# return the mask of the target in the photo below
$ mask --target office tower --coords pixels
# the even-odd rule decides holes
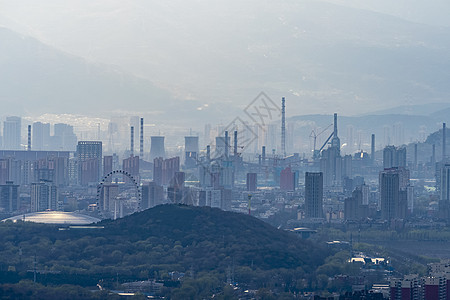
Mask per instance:
[[[4,122],[3,133],[3,145],[5,150],[20,150],[21,148],[21,117],[11,116],[6,118]]]
[[[189,169],[189,168],[193,168],[196,167],[197,163],[198,156],[199,150],[199,141],[198,137],[194,136],[186,136],[185,139],[185,167]]]
[[[246,181],[247,191],[251,191],[252,192],[257,190],[257,173],[247,173],[247,179]]]
[[[77,147],[77,151],[78,169],[79,171],[78,176],[79,184],[83,185],[87,185],[89,183],[97,183],[100,179],[102,172],[102,142],[96,141],[79,141]]]
[[[34,124],[33,122],[32,139],[32,143],[34,151],[35,150],[45,150],[49,149],[50,137],[50,124],[48,123],[35,122]],[[51,150],[57,150],[62,149],[59,147],[57,148]]]
[[[31,211],[36,212],[48,210],[56,210],[58,202],[58,196],[57,187],[51,182],[42,181],[38,183],[31,183],[31,194],[30,192],[31,199]]]
[[[7,213],[11,213],[18,210],[20,208],[19,205],[19,185],[15,185],[12,181],[7,181],[5,185],[0,185],[0,210]]]
[[[165,157],[164,137],[165,136],[152,136],[151,139],[150,159],[150,160],[154,160],[155,158],[160,157],[165,158]]]
[[[140,153],[139,155],[142,160],[144,157],[144,118],[141,118],[140,121]]]
[[[285,111],[285,97],[282,97],[282,111],[281,130],[281,153],[285,158],[286,156],[286,136]]]
[[[323,218],[323,172],[305,172],[305,210],[307,218]]]
[[[28,131],[27,146],[27,150],[30,151],[31,151],[31,125],[28,125]]]
[[[157,205],[165,203],[164,202],[164,190],[162,186],[158,185],[155,182],[151,181],[153,182],[144,183],[142,186],[142,200],[141,207],[142,209],[146,209],[151,208]]]
[[[295,173],[293,172],[292,171],[290,167],[287,167],[281,171],[280,176],[280,190],[285,191],[294,191],[295,189],[296,184],[295,183]]]
[[[392,219],[403,219],[406,217],[407,209],[407,193],[406,189],[409,184],[409,172],[403,168],[392,168],[390,169],[386,169],[380,172],[379,181],[380,190],[381,212],[382,219],[390,221]]]

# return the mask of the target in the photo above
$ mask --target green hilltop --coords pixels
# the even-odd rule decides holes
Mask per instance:
[[[38,224],[23,222],[14,223],[8,222],[0,224],[0,284],[15,283],[23,279],[31,279],[34,260],[36,256],[37,281],[46,285],[71,284],[85,286],[95,286],[100,280],[106,288],[115,288],[114,284],[119,282],[153,279],[162,282],[175,282],[175,290],[180,290],[188,284],[196,285],[194,295],[208,295],[213,291],[222,289],[228,280],[247,288],[278,287],[286,291],[316,288],[320,279],[326,285],[327,280],[317,275],[318,271],[322,273],[336,273],[331,271],[323,272],[324,266],[331,263],[330,249],[301,239],[291,232],[280,230],[258,219],[248,215],[223,211],[215,208],[178,205],[162,205],[116,220],[104,220],[96,224],[104,229],[78,229],[60,230],[61,226]],[[181,281],[170,275],[171,271],[181,275]]]

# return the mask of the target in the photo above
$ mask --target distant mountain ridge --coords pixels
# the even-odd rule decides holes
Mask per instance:
[[[221,111],[236,117],[236,107],[242,109],[262,90],[275,99],[287,96],[292,114],[330,113],[337,111],[353,114],[374,111],[407,103],[442,102],[450,98],[450,88],[446,81],[450,76],[450,43],[448,39],[450,29],[413,23],[388,15],[317,1],[248,1],[244,3],[237,1],[219,1],[213,5],[202,1],[187,4],[180,0],[169,3],[128,2],[97,0],[82,4],[73,4],[69,10],[50,1],[41,1],[37,7],[32,0],[23,0],[34,9],[22,9],[14,19],[19,22],[22,16],[23,28],[33,27],[30,33],[62,49],[91,60],[119,66],[130,73],[145,78],[173,97],[188,101],[188,105],[181,101],[176,103],[188,113],[204,118],[213,113],[217,119]],[[209,104],[208,114],[194,111],[205,104]],[[216,109],[211,109],[215,103],[227,103]],[[105,98],[96,100],[105,104],[109,99]],[[13,24],[8,23],[17,30],[24,30]],[[137,96],[136,107],[141,107]],[[26,18],[28,13],[34,18]]]
[[[84,59],[68,54],[44,44],[33,38],[18,34],[4,27],[0,27],[0,70],[0,98],[3,114],[12,115],[38,116],[46,113],[63,114],[68,113],[86,115],[93,117],[108,117],[114,114],[137,114],[148,117],[151,121],[162,120],[175,124],[182,122],[186,123],[202,115],[208,120],[207,114],[197,108],[201,105],[195,101],[182,100],[174,98],[168,91],[154,85],[148,80],[127,73],[117,67],[89,62]],[[220,104],[208,107],[209,111],[215,114],[222,109]]]

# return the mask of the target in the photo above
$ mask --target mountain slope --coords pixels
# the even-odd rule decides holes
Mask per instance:
[[[129,74],[116,67],[93,63],[72,55],[68,54],[44,44],[33,38],[20,35],[8,29],[0,27],[0,70],[0,98],[3,113],[9,115],[15,114],[32,116],[36,116],[47,113],[60,114],[81,114],[97,117],[108,117],[112,114],[137,114],[149,117],[152,121],[161,120],[168,121],[168,115],[172,123],[195,119],[204,112],[197,110],[199,104],[193,101],[175,99],[172,95],[163,89],[157,87],[147,80]],[[215,113],[223,110],[219,107],[210,107],[209,111]]]
[[[202,103],[226,102],[243,108],[262,90],[275,99],[285,95],[296,114],[344,112],[352,114],[401,105],[406,101],[412,104],[427,102],[443,102],[450,98],[450,90],[446,80],[450,75],[449,29],[418,24],[383,14],[317,1],[249,1],[245,3],[237,1],[218,1],[213,5],[203,1],[187,4],[180,0],[169,3],[146,3],[135,1],[128,2],[99,0],[74,3],[68,8],[57,5],[52,1],[42,1],[37,5],[29,0],[27,8],[10,12],[14,17],[31,27],[39,36],[66,51],[101,62],[119,65],[132,73],[149,79],[183,99],[195,99]]]

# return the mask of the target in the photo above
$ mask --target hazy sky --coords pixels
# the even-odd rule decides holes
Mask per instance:
[[[361,113],[404,104],[447,101],[450,93],[443,85],[435,85],[429,76],[419,74],[425,65],[439,66],[438,62],[428,60],[436,55],[433,51],[448,52],[448,42],[440,39],[449,30],[434,26],[450,26],[450,2],[442,0],[421,1],[413,0],[385,1],[329,0],[339,6],[311,0],[259,1],[209,1],[87,0],[66,1],[56,0],[0,0],[0,24],[19,32],[33,36],[47,44],[90,61],[114,65],[134,75],[147,79],[180,100],[195,100],[199,107],[213,103],[227,103],[242,109],[262,90],[274,98],[287,97],[292,114],[329,113],[336,111],[345,114]],[[370,13],[363,10],[390,15],[401,19]],[[442,57],[444,67],[449,61],[448,57]],[[381,68],[377,60],[386,64],[386,69]],[[408,21],[426,24],[418,25]],[[410,52],[408,47],[417,52]]]

